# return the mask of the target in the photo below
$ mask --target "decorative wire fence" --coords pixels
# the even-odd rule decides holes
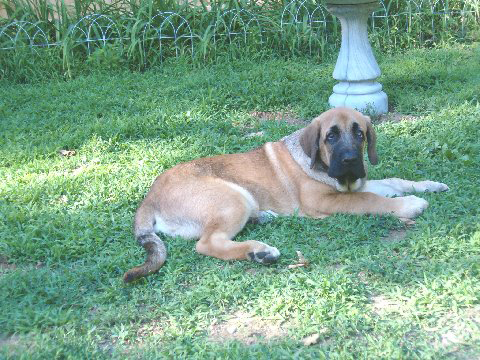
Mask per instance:
[[[133,57],[143,66],[181,55],[207,57],[223,46],[235,47],[240,51],[249,46],[260,48],[273,47],[285,52],[316,54],[321,54],[327,43],[338,47],[340,34],[340,22],[329,13],[324,5],[311,0],[293,0],[277,11],[265,13],[259,5],[250,9],[239,8],[223,10],[197,11],[193,7],[185,8],[185,12],[161,11],[149,17],[118,16],[102,14],[90,14],[69,25],[62,24],[62,20],[50,21],[36,21],[16,20],[0,27],[0,55],[4,56],[19,49],[29,49],[33,55],[43,48],[61,47],[65,57],[83,53],[87,58],[98,49],[113,48],[122,56]],[[392,47],[425,46],[446,39],[463,40],[468,38],[469,31],[478,27],[480,17],[478,0],[450,2],[446,0],[421,0],[389,1],[380,1],[379,9],[372,13],[369,20],[369,31],[372,42],[379,47]]]

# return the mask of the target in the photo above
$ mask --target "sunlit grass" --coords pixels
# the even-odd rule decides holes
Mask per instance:
[[[431,50],[413,50],[401,55],[384,55],[379,59],[383,72],[381,81],[394,111],[412,115],[412,121],[376,123],[380,164],[368,170],[371,178],[400,177],[416,180],[431,179],[449,184],[450,192],[439,194],[421,194],[431,205],[411,228],[390,217],[336,215],[321,221],[287,216],[264,225],[249,225],[239,235],[238,240],[257,239],[278,247],[283,254],[277,264],[267,267],[248,262],[226,262],[196,254],[194,241],[167,237],[168,259],[161,271],[133,285],[125,286],[120,278],[125,270],[143,261],[144,252],[134,241],[131,228],[134,211],[157,174],[179,162],[215,154],[244,151],[284,136],[300,126],[276,121],[261,121],[250,114],[255,111],[287,111],[305,120],[329,108],[326,102],[331,91],[333,62],[317,64],[310,60],[237,61],[194,68],[186,64],[166,64],[162,69],[143,73],[105,72],[61,82],[54,81],[33,85],[0,84],[0,357],[13,358],[228,358],[232,359],[315,358],[474,358],[480,356],[479,301],[480,239],[478,189],[480,109],[475,90],[479,86],[480,56],[478,45]],[[264,327],[251,346],[239,338],[211,338],[235,314],[248,314]],[[288,269],[300,250],[312,263],[308,268]],[[265,341],[266,333],[273,324],[282,324],[283,336]],[[307,347],[301,342],[304,337],[318,332],[318,344]],[[60,156],[61,149],[75,151],[74,156]],[[262,131],[264,136],[245,136]]]

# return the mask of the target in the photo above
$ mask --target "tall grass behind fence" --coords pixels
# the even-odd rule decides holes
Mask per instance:
[[[0,19],[0,77],[26,81],[52,73],[68,76],[85,68],[131,68],[141,70],[160,64],[170,58],[188,58],[195,62],[213,61],[219,57],[235,57],[242,54],[275,53],[283,56],[306,55],[321,59],[335,53],[340,41],[340,22],[326,11],[325,4],[309,0],[295,0],[288,2],[265,0],[260,3],[244,0],[223,0],[186,2],[169,0],[123,0],[108,2],[101,0],[77,0],[69,7],[61,0],[52,3],[46,0],[0,0],[8,13],[7,19]],[[480,0],[382,0],[378,10],[372,13],[369,20],[369,33],[373,45],[383,51],[394,51],[400,49],[433,45],[444,42],[474,40],[479,34]]]

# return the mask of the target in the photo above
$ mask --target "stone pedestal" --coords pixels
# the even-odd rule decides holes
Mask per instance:
[[[332,94],[329,99],[329,103],[332,107],[347,106],[372,114],[382,114],[388,112],[388,103],[387,96],[382,90],[382,85],[374,80],[381,74],[368,40],[367,23],[369,15],[380,6],[377,1],[365,0],[327,0],[327,10],[340,19],[342,32],[341,47],[334,71],[332,76],[340,82],[334,86]]]

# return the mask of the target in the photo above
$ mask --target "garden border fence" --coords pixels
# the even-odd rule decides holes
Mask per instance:
[[[222,11],[211,15],[212,21],[202,30],[203,34],[195,33],[186,17],[179,13],[171,11],[159,12],[143,23],[140,36],[144,61],[149,56],[158,56],[162,59],[167,56],[178,56],[188,51],[193,57],[195,50],[195,44],[210,31],[209,38],[214,46],[222,39],[227,40],[229,44],[245,45],[254,36],[261,44],[270,33],[283,34],[289,32],[301,39],[315,38],[327,41],[335,34],[338,39],[339,23],[327,10],[325,5],[306,0],[293,0],[286,5],[278,16],[278,20],[275,27],[264,23],[262,15],[243,8]],[[119,24],[130,19],[126,17],[118,19],[102,14],[88,14],[70,26],[63,38],[59,38],[59,30],[50,28],[54,22],[31,22],[23,20],[13,21],[0,28],[0,52],[11,51],[21,47],[29,47],[35,54],[39,48],[62,46],[69,41],[73,50],[77,46],[84,47],[88,56],[96,49],[112,44],[123,48],[131,39]],[[406,8],[393,11],[390,5],[381,0],[379,10],[372,13],[369,20],[369,26],[372,33],[379,30],[388,36],[392,30],[409,32],[418,27],[416,34],[420,43],[436,37],[440,32],[455,28],[457,38],[465,37],[470,22],[479,23],[478,3],[463,3],[463,7],[450,8],[447,0],[408,0],[404,2]],[[173,50],[166,54],[165,48]]]

